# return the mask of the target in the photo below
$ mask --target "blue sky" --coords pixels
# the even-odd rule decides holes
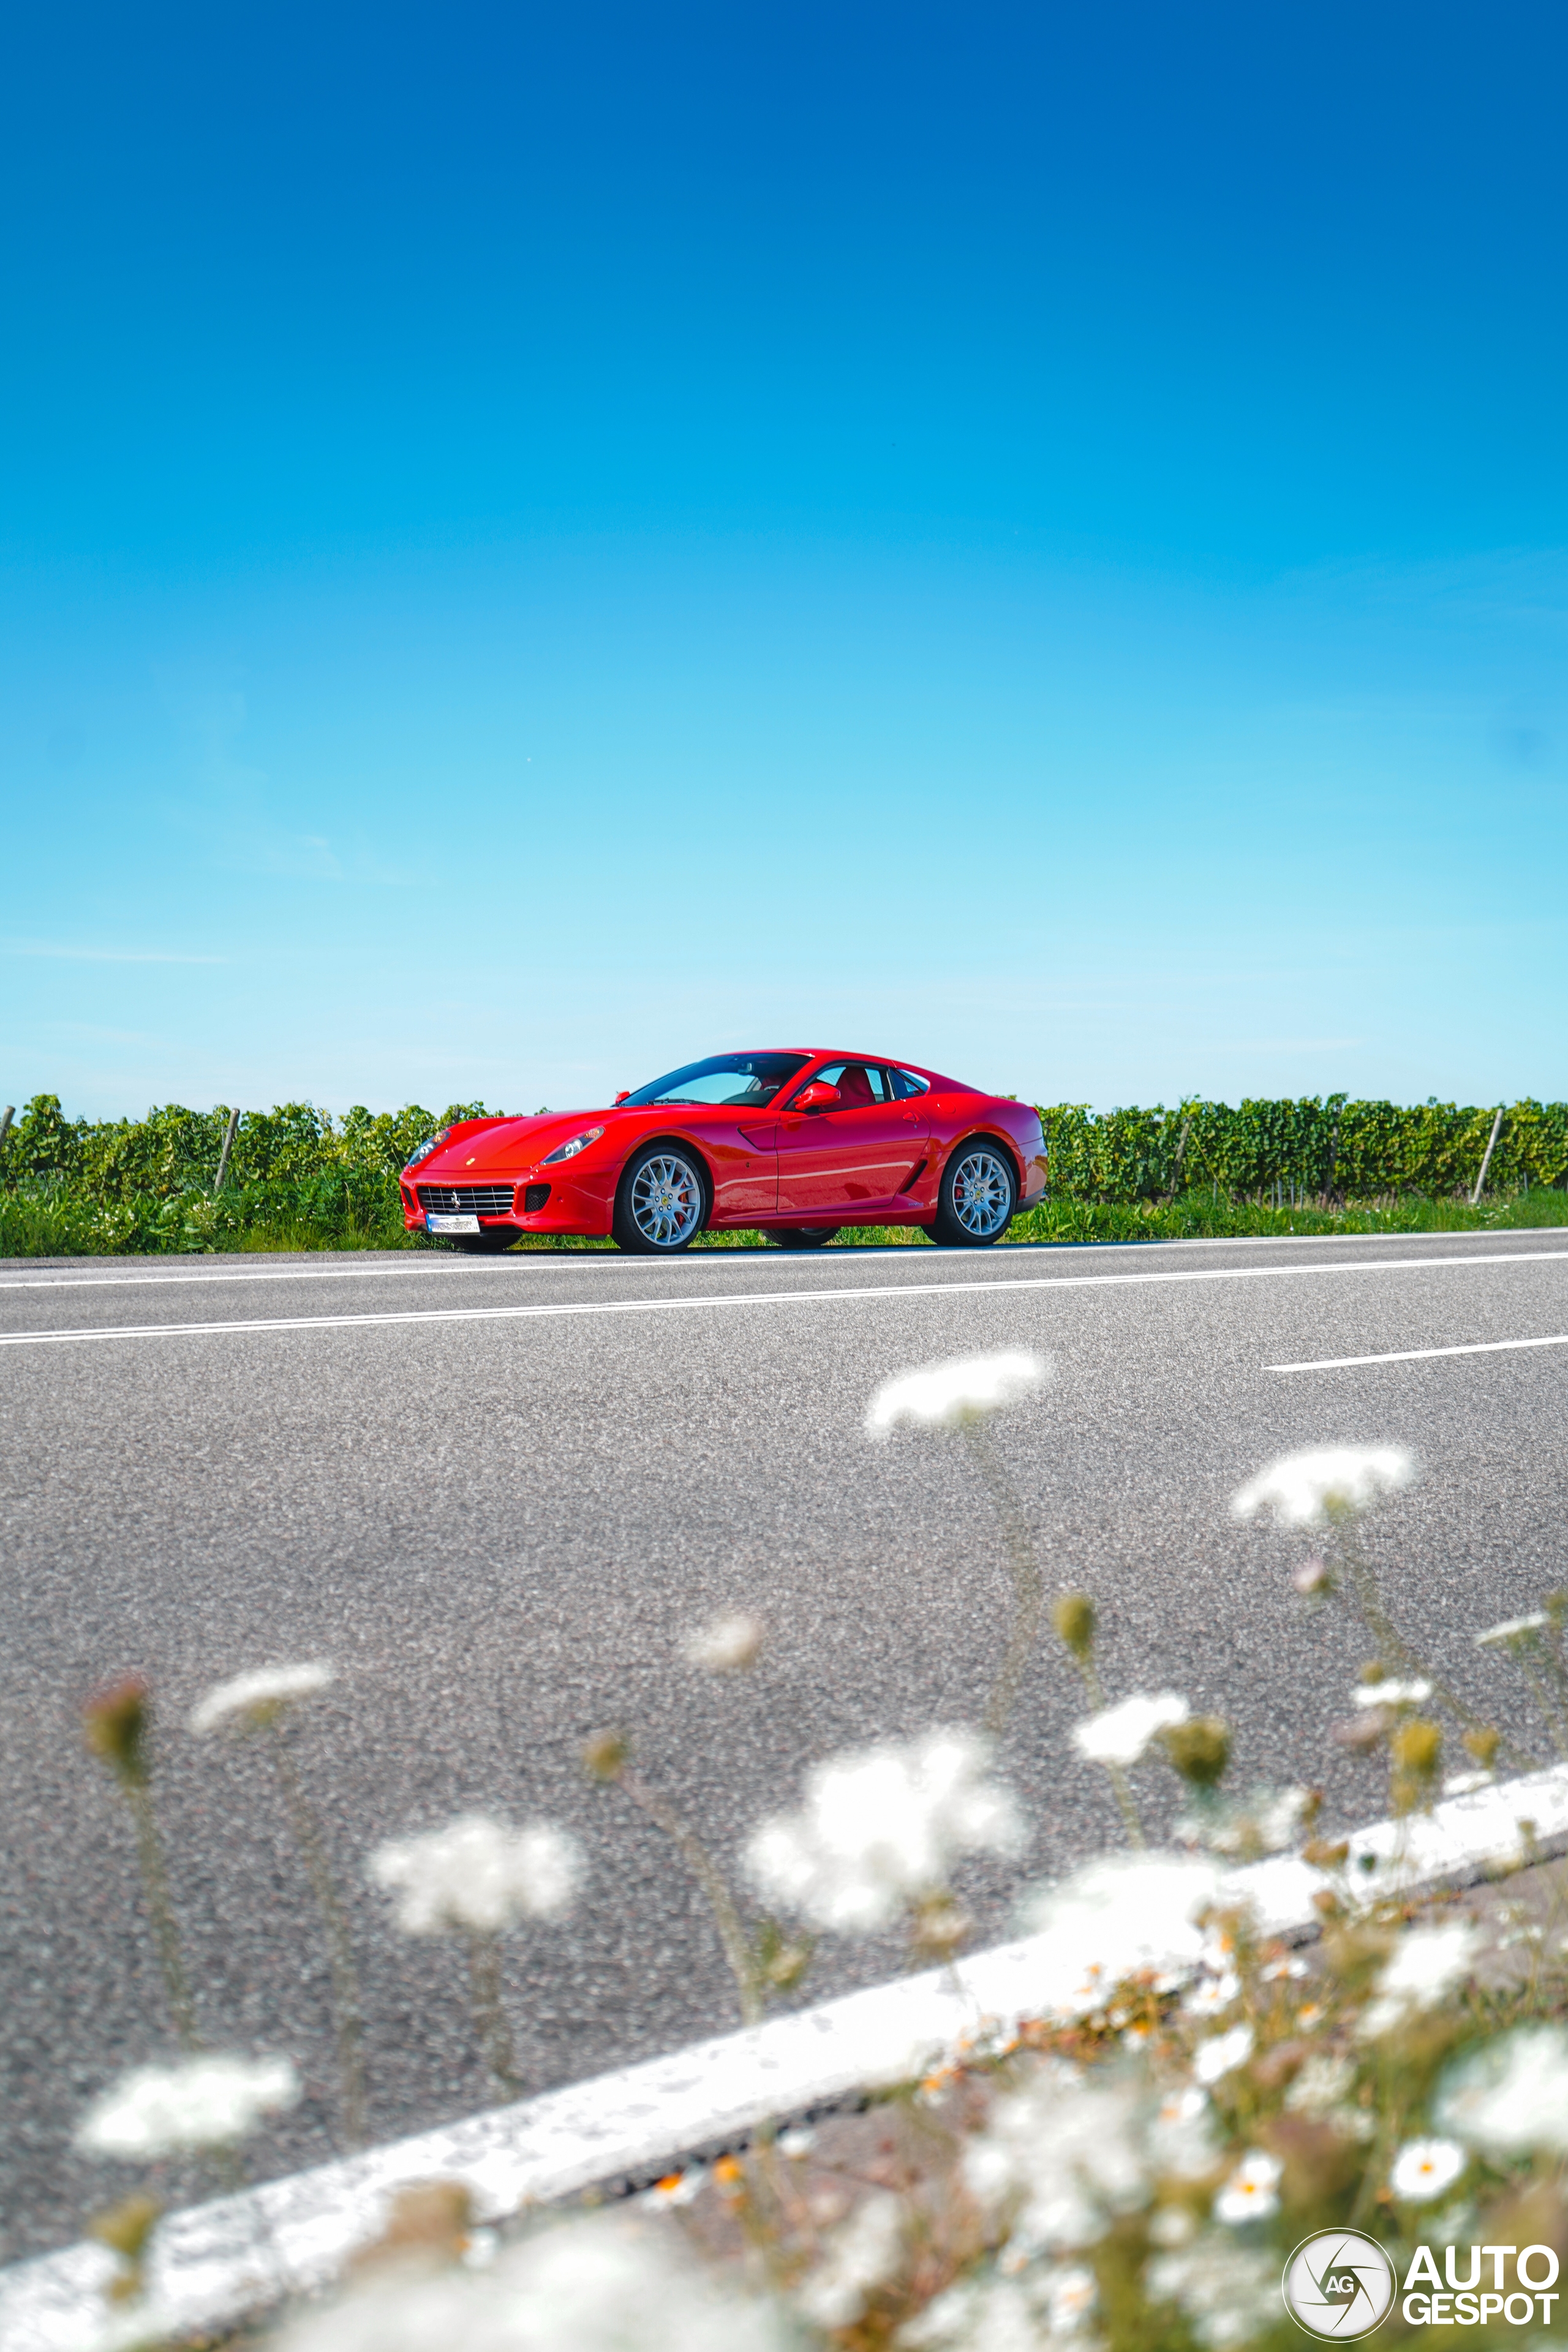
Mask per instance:
[[[716,1045],[821,1040],[891,1052],[1039,1099],[1110,1102],[1250,1093],[1566,1094],[1568,480],[1563,15],[1553,6],[791,6],[100,8],[67,4],[10,26],[0,275],[11,358],[0,377],[1,1099],[56,1090],[76,1112],[138,1111],[153,1100],[587,1103]]]

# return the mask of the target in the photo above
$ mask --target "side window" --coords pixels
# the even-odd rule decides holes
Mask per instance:
[[[816,1074],[816,1079],[838,1087],[845,1108],[863,1108],[882,1104],[889,1100],[887,1074],[878,1066],[855,1063],[826,1066]]]
[[[902,1100],[913,1098],[929,1091],[929,1082],[900,1069],[892,1069],[887,1074],[890,1083],[893,1099]]]

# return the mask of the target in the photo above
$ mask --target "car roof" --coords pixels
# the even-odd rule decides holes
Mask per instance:
[[[985,1090],[967,1085],[906,1058],[880,1053],[838,1047],[798,1045],[735,1049],[742,1054],[780,1053],[799,1053],[810,1059],[839,1060],[883,1065],[910,1069],[931,1080],[941,1088],[973,1094],[984,1094]]]

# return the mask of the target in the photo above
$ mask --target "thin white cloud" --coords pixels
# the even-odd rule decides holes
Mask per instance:
[[[0,954],[100,962],[135,963],[218,964],[228,961],[225,957],[153,950],[129,950],[114,948],[20,941],[0,943]]]

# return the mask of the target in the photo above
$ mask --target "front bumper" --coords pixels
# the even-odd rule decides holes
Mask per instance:
[[[478,1183],[443,1181],[442,1173],[421,1169],[399,1181],[406,1231],[427,1230],[427,1214],[473,1214],[482,1229],[510,1226],[521,1233],[599,1236],[609,1233],[614,1194],[612,1171],[581,1171],[563,1181],[554,1171],[548,1177],[534,1168],[503,1179],[498,1176]]]

